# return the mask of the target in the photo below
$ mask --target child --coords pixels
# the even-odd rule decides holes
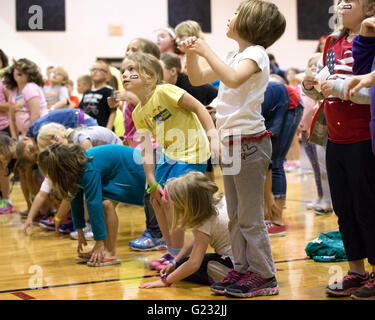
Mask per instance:
[[[164,53],[169,53],[178,54],[181,52],[177,49],[176,36],[176,35],[173,29],[168,27],[169,28],[162,28],[157,30],[156,33],[156,43],[159,48],[161,54]]]
[[[107,98],[113,96],[113,89],[106,85],[110,73],[108,65],[103,61],[98,60],[94,63],[91,69],[91,77],[93,84],[93,88],[85,92],[80,103],[79,108],[96,120],[100,126],[106,127],[111,130],[113,129],[113,125],[115,118],[116,114],[116,110],[109,107],[107,100]]]
[[[205,106],[209,106],[212,101],[217,97],[218,90],[211,84],[207,84],[200,86],[192,86],[186,74],[181,72],[181,61],[176,55],[168,53],[161,54],[161,63],[163,68],[164,76],[164,81],[170,84],[175,85],[185,90],[194,97],[198,100]],[[215,179],[213,166],[210,158],[207,164],[207,170],[206,174],[213,182]]]
[[[371,149],[371,136],[369,124],[371,118],[369,102],[369,90],[363,90],[357,94],[350,97],[350,100],[344,100],[345,85],[350,81],[352,73],[352,41],[360,29],[362,21],[375,14],[375,0],[353,0],[343,2],[339,6],[339,12],[344,29],[337,32],[328,37],[323,55],[323,63],[319,62],[317,73],[324,66],[328,67],[330,74],[327,79],[321,84],[321,94],[313,87],[319,82],[313,77],[306,76],[303,82],[304,92],[315,100],[324,99],[322,106],[318,109],[317,114],[324,112],[324,117],[327,124],[328,138],[326,153],[327,170],[333,207],[334,211],[338,217],[339,228],[343,241],[348,260],[349,268],[348,274],[341,280],[326,287],[326,294],[335,297],[343,297],[352,295],[357,298],[373,299],[375,295],[374,287],[375,255],[375,236],[374,232],[375,220],[373,212],[375,201],[373,190],[375,190],[375,159]],[[372,266],[372,274],[370,277],[364,266],[365,257]],[[315,127],[313,119],[312,132]]]
[[[1,201],[0,214],[4,214],[13,213],[14,209],[13,205],[9,197],[10,195],[10,181],[9,176],[12,170],[9,169],[9,164],[15,157],[15,140],[11,138],[8,134],[4,132],[0,132],[0,172],[1,176],[0,179]]]
[[[137,205],[143,205],[143,194],[145,182],[145,175],[141,164],[140,151],[126,146],[112,145],[98,146],[85,151],[81,146],[73,144],[63,145],[54,144],[41,151],[38,157],[38,164],[43,174],[48,177],[63,199],[71,201],[71,209],[74,225],[78,233],[78,255],[89,266],[97,267],[121,263],[121,259],[117,259],[116,244],[118,229],[118,219],[115,209],[115,204],[119,202]],[[87,244],[82,230],[85,226],[84,211],[84,196],[86,201],[89,219],[91,224],[94,237],[95,245],[90,253],[82,253],[83,246]],[[107,202],[114,202],[113,206],[107,206]],[[103,205],[103,198],[106,200]]]
[[[363,21],[361,25],[360,35],[353,39],[353,55],[355,60],[353,66],[354,74],[368,74],[353,77],[346,86],[345,93],[345,99],[349,99],[349,97],[356,94],[360,89],[365,87],[370,88],[371,86],[371,119],[370,126],[372,141],[372,150],[375,155],[375,90],[373,86],[375,85],[375,73],[369,71],[374,71],[374,63],[373,65],[375,54],[375,18],[368,18]]]
[[[145,192],[144,202],[145,206],[144,206],[146,218],[146,228],[140,237],[129,241],[129,246],[134,250],[140,251],[161,250],[165,250],[166,248],[165,242],[157,222],[154,211],[150,202],[150,195]],[[125,144],[133,148],[140,148],[141,138],[137,133],[132,117],[132,113],[139,102],[139,98],[133,93],[125,90],[114,92],[115,99],[111,98],[108,99],[110,107],[116,107],[118,100],[122,102],[121,110],[122,110],[124,117],[124,134],[123,136]],[[133,52],[140,52],[152,54],[155,58],[160,59],[160,51],[157,45],[152,41],[142,38],[134,38],[129,44],[126,51],[126,55],[130,54]],[[156,153],[156,143],[153,138],[153,147]],[[124,60],[121,66],[121,74],[124,70]]]
[[[198,22],[191,20],[187,20],[180,23],[175,27],[176,35],[176,40],[178,48],[183,54],[180,55],[181,65],[181,72],[187,72],[186,65],[186,56],[183,48],[181,45],[183,41],[190,37],[195,37],[199,39],[204,39],[204,35],[200,26]],[[202,68],[208,66],[206,61],[200,56],[199,62]]]
[[[78,108],[80,102],[77,96],[73,95],[74,85],[73,81],[71,80],[70,79],[66,85],[68,91],[70,103],[69,108]]]
[[[160,57],[160,50],[158,46],[152,41],[144,38],[136,38],[132,40],[131,40],[126,49],[125,56],[132,53],[138,52],[142,52],[149,53],[153,55],[159,59]]]
[[[91,90],[92,86],[92,80],[90,76],[91,75],[81,75],[77,80],[77,89],[78,93],[83,95],[86,91]]]
[[[142,146],[142,159],[146,175],[147,182],[149,187],[147,191],[151,196],[151,203],[154,209],[160,229],[167,245],[169,254],[175,257],[179,252],[184,242],[184,232],[179,229],[170,235],[169,228],[173,213],[173,207],[161,201],[164,185],[169,178],[177,177],[190,171],[196,171],[205,172],[210,152],[209,143],[206,135],[212,135],[211,144],[213,155],[217,155],[218,145],[215,127],[209,114],[202,104],[182,89],[169,84],[162,85],[163,77],[163,71],[159,61],[153,55],[142,53],[135,53],[126,57],[124,64],[123,83],[125,90],[132,92],[137,95],[140,100],[132,115],[138,134],[142,134],[145,140]],[[163,148],[160,160],[154,173],[154,155],[151,138],[151,132],[159,147]],[[163,258],[157,263],[163,263],[165,259]]]
[[[9,213],[13,212],[14,209],[12,203],[9,198],[10,188],[10,179],[8,175],[6,175],[5,168],[0,164],[0,214]],[[9,122],[9,111],[10,103],[8,102],[9,98],[9,92],[0,77],[0,133],[2,133],[10,135]],[[8,66],[8,58],[0,48],[0,70]]]
[[[217,270],[227,270],[233,268],[232,259],[232,255],[229,238],[228,223],[228,219],[224,199],[220,199],[217,194],[219,188],[203,174],[199,172],[190,172],[177,178],[173,178],[169,180],[164,189],[164,200],[171,202],[174,208],[174,212],[172,228],[180,227],[181,229],[192,228],[193,235],[185,245],[178,255],[166,266],[161,271],[161,279],[156,281],[142,284],[140,288],[168,287],[172,284],[180,280],[186,280],[205,285],[211,285],[215,281],[210,275],[212,270],[212,266],[216,266]],[[214,249],[215,253],[206,253],[209,244]],[[224,277],[226,273],[222,274],[220,278]]]
[[[255,0],[241,2],[236,13],[228,22],[227,36],[238,43],[239,49],[229,53],[225,61],[220,60],[208,45],[201,39],[191,38],[185,41],[189,79],[193,85],[200,85],[217,80],[221,81],[218,95],[216,121],[223,145],[228,151],[222,149],[222,158],[223,176],[228,214],[231,243],[234,259],[234,267],[223,280],[212,285],[211,290],[217,293],[240,297],[252,297],[258,295],[269,295],[278,294],[278,285],[275,277],[276,271],[266,226],[264,220],[264,183],[271,156],[271,141],[261,113],[261,108],[270,73],[270,63],[265,49],[274,43],[284,33],[286,24],[285,18],[273,3]],[[240,161],[240,167],[235,166],[227,171],[228,161],[225,155],[235,151],[234,157]],[[203,56],[211,66],[203,69],[199,66],[198,56]]]
[[[4,83],[11,92],[9,97],[9,101],[12,105],[9,115],[10,121],[10,130],[13,138],[18,139],[19,133],[23,135],[25,134],[29,126],[37,119],[48,113],[47,104],[42,90],[43,82],[43,78],[37,65],[33,62],[27,59],[20,59],[18,60],[14,60],[13,65],[2,71]]]
[[[57,67],[52,70],[50,81],[50,85],[43,88],[43,91],[47,102],[47,106],[49,110],[56,110],[62,108],[68,107],[70,105],[69,94],[68,90],[66,86],[68,84],[69,78],[67,71],[61,67]]]
[[[122,145],[122,141],[109,129],[99,126],[72,128],[66,129],[62,124],[52,122],[46,124],[41,127],[37,137],[39,151],[44,149],[51,144],[79,144],[86,150],[96,146],[107,144],[115,144]],[[51,184],[47,177],[45,178],[40,190],[36,196],[31,207],[28,217],[24,225],[25,234],[28,228],[31,228],[34,219],[38,213],[41,206],[51,191]],[[69,213],[65,210],[62,210],[63,211],[59,213],[51,220],[50,227],[57,230],[62,217]],[[61,208],[69,208],[69,205],[63,204]]]
[[[304,110],[300,125],[302,141],[305,151],[313,169],[318,198],[307,204],[307,210],[313,209],[316,214],[324,214],[332,212],[331,198],[328,181],[325,162],[326,155],[325,154],[325,148],[321,146],[309,143],[308,141],[308,137],[313,116],[319,104],[317,101],[312,99],[303,93],[302,94],[302,99],[304,103]],[[315,53],[308,61],[307,69],[313,74],[316,74],[317,65],[321,57],[321,53]]]

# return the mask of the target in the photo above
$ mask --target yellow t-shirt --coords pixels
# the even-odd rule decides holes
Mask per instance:
[[[182,161],[188,163],[201,163],[209,159],[210,155],[209,141],[203,128],[195,113],[186,110],[177,104],[186,91],[176,86],[169,84],[163,84],[157,85],[153,94],[149,100],[143,107],[139,103],[133,112],[132,116],[137,132],[141,134],[147,131],[152,133],[158,145],[163,148],[163,151],[168,158],[177,161]]]

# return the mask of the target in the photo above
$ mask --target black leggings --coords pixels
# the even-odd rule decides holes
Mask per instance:
[[[205,285],[209,285],[213,284],[213,280],[208,276],[207,271],[207,267],[209,262],[212,261],[216,261],[224,265],[229,268],[233,269],[233,265],[231,260],[228,256],[224,259],[219,255],[216,253],[209,253],[205,254],[204,258],[200,267],[195,273],[189,276],[184,279],[183,280],[200,284]],[[187,257],[176,263],[176,269],[189,259],[189,257]]]
[[[328,141],[326,156],[328,177],[331,193],[333,208],[338,218],[339,229],[342,237],[347,256],[349,261],[359,260],[367,258],[370,265],[375,265],[375,158],[371,148],[371,140],[348,144],[336,144]]]

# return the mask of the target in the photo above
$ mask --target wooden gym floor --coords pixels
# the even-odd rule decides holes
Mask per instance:
[[[75,263],[77,241],[70,239],[68,235],[59,235],[52,231],[48,231],[38,226],[34,226],[32,235],[26,237],[23,232],[23,221],[18,213],[0,216],[0,300],[19,300],[23,299],[50,300],[227,300],[227,297],[213,295],[208,287],[182,281],[175,284],[170,288],[150,289],[138,289],[141,283],[156,279],[157,273],[145,267],[145,263],[161,257],[166,251],[136,252],[129,248],[128,241],[137,238],[145,228],[145,218],[143,208],[131,206],[119,206],[118,211],[120,226],[118,241],[118,255],[123,261],[121,265],[94,268]],[[288,229],[286,237],[270,238],[277,269],[277,278],[280,290],[279,295],[270,297],[259,297],[253,299],[278,300],[327,300],[324,289],[332,277],[347,273],[347,263],[318,263],[306,257],[305,248],[308,242],[316,238],[319,234],[337,230],[337,219],[335,215],[317,216],[312,212],[305,209],[306,204],[315,198],[316,194],[312,172],[308,173],[308,164],[302,153],[302,169],[298,172],[287,174],[288,187],[285,217]],[[26,207],[19,184],[15,184],[11,196],[17,211],[23,211]],[[216,181],[222,190],[222,181],[219,167],[215,169]],[[93,242],[89,241],[89,247],[93,247]]]

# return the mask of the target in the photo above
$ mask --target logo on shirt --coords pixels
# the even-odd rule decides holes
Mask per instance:
[[[168,109],[165,109],[160,112],[160,113],[153,117],[154,120],[158,123],[166,121],[167,119],[171,117],[171,114]]]

